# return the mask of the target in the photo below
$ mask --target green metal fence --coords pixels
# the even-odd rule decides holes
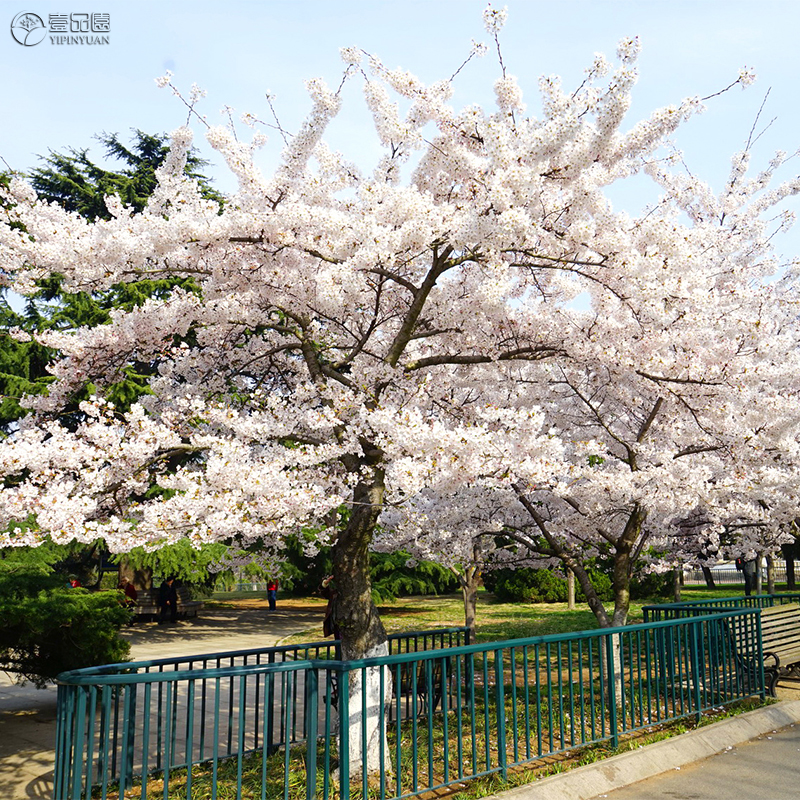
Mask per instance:
[[[299,798],[406,798],[538,760],[546,756],[601,741],[616,743],[621,735],[755,695],[765,696],[760,657],[760,611],[740,609],[702,616],[609,629],[477,645],[447,646],[458,638],[402,639],[391,656],[342,663],[316,644],[292,649],[292,658],[262,650],[260,660],[228,664],[230,653],[148,667],[133,664],[77,671],[60,676],[54,800],[133,798]],[[371,774],[365,759],[371,755],[379,767]],[[369,745],[371,727],[379,732],[374,744]],[[315,658],[300,658],[307,649]]]
[[[711,598],[693,601],[689,601],[643,606],[644,623],[668,619],[676,619],[686,616],[692,616],[702,609],[702,614],[726,609],[747,608],[764,608],[782,604],[800,602],[800,593],[789,593]]]

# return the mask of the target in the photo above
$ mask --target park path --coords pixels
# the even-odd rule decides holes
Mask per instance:
[[[797,795],[800,784],[800,725],[794,724],[787,727],[764,734],[755,739],[735,747],[729,747],[720,754],[646,780],[600,795],[592,800],[719,800],[783,800]]]
[[[288,636],[304,630],[317,628],[321,633],[324,603],[284,603],[273,613],[261,607],[247,607],[231,609],[205,608],[197,618],[163,626],[152,623],[140,623],[124,631],[123,635],[131,644],[131,654],[134,661],[195,655],[272,646]],[[56,689],[52,686],[40,691],[29,685],[18,686],[7,676],[0,671],[0,800],[52,800],[56,707]]]

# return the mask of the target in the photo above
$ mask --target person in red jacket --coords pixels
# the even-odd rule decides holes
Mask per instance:
[[[276,609],[276,605],[278,586],[278,582],[274,579],[270,579],[267,585],[267,596],[269,604],[269,608],[272,612]]]
[[[127,577],[124,576],[120,579],[118,587],[125,594],[124,605],[128,608],[132,608],[136,605],[138,598],[138,592],[134,586]]]

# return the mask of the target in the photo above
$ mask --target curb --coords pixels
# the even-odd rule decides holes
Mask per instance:
[[[645,746],[637,750],[622,754],[523,786],[491,795],[483,800],[590,800],[614,790],[699,761],[778,729],[800,722],[800,700],[785,700],[773,705],[748,712],[681,735]]]

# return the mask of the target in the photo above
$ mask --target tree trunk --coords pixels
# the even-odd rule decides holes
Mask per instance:
[[[345,526],[340,532],[332,550],[336,592],[335,619],[341,633],[341,654],[344,661],[388,655],[387,635],[372,598],[369,564],[369,547],[382,505],[384,492],[384,475],[381,469],[373,469],[372,481],[359,481],[354,491],[352,512]],[[381,737],[385,740],[383,750],[388,761],[389,749],[385,741],[386,730],[381,728],[382,709],[391,698],[391,673],[389,669],[376,667],[365,670],[356,669],[349,673],[349,752],[351,781],[361,774],[363,764],[370,775],[387,766],[380,763]],[[384,694],[380,693],[381,670],[383,670]],[[366,730],[366,751],[362,750]]]
[[[702,573],[704,577],[707,588],[711,589],[715,589],[716,587],[715,581],[711,569],[707,566],[703,565],[701,568]]]
[[[481,575],[481,568],[474,563],[465,568],[463,572],[458,574],[459,582],[461,587],[465,613],[465,626],[468,630],[468,643],[475,643],[476,634],[477,598]]]
[[[786,562],[787,590],[792,591],[796,591],[795,565],[795,560],[793,556],[787,555],[785,560]]]
[[[575,574],[571,569],[567,568],[567,579],[568,601],[568,609],[573,610],[576,608]]]
[[[755,594],[760,595],[762,594],[762,557],[759,553],[756,558],[756,577]]]
[[[682,572],[681,568],[675,568],[673,571],[673,599],[675,603],[681,602],[681,580],[680,580]]]
[[[767,580],[767,592],[770,594],[775,594],[775,568],[773,556],[770,554],[766,556]]]
[[[547,523],[519,485],[513,484],[514,489],[520,502],[534,521],[547,542],[548,549],[541,553],[528,539],[514,539],[535,552],[558,557],[566,568],[572,570],[601,628],[620,627],[626,625],[630,604],[630,584],[634,555],[634,549],[642,534],[642,529],[647,517],[647,510],[635,502],[621,534],[615,541],[612,582],[614,598],[614,610],[610,618],[584,566],[572,552],[563,546],[551,532]],[[622,701],[622,683],[620,641],[618,636],[607,639],[613,648],[612,661],[614,668],[614,689],[618,702]],[[604,656],[607,649],[603,644]],[[609,694],[613,688],[609,686]]]

